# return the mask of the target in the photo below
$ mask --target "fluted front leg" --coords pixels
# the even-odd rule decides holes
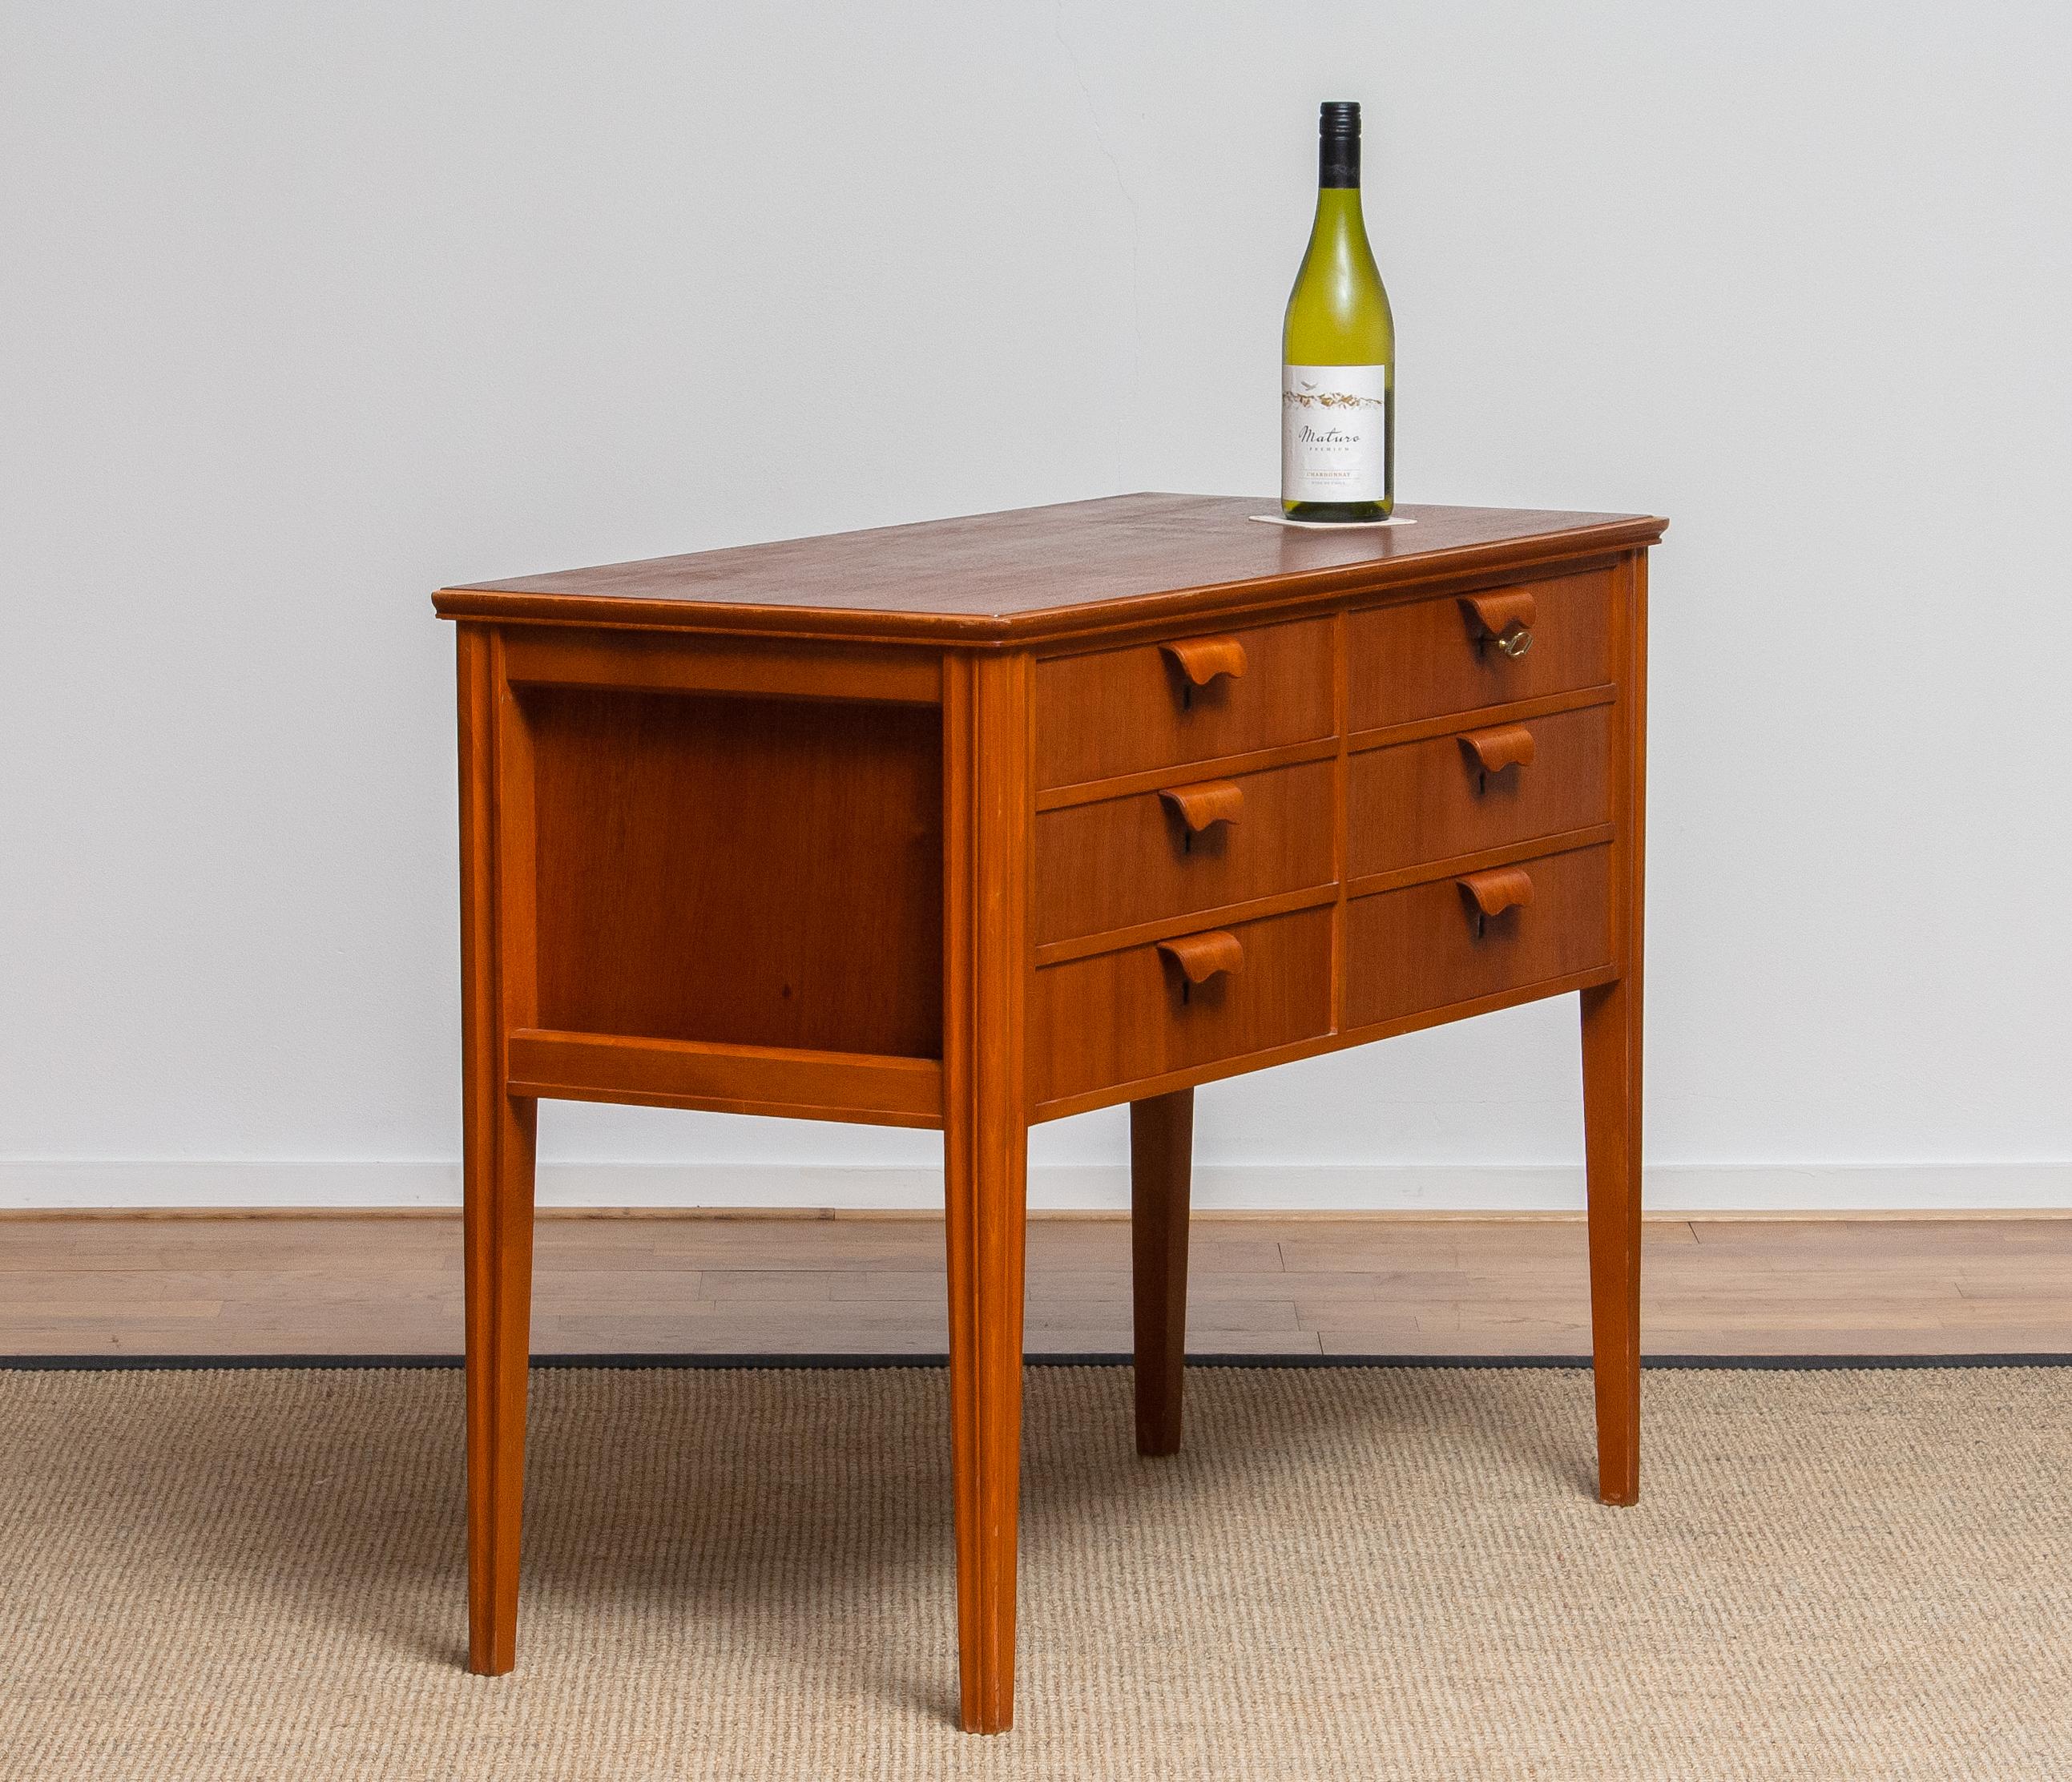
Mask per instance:
[[[962,1726],[968,1731],[1003,1732],[1013,1725],[1022,1396],[1027,1106],[1025,1023],[1030,957],[1027,914],[1033,799],[1028,759],[1030,665],[1026,656],[952,656],[945,673],[945,916],[944,1122],[948,1269]]]

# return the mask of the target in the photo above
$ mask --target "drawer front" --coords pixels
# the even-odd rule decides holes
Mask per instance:
[[[1332,762],[1322,760],[1041,813],[1035,823],[1034,927],[1038,944],[1087,936],[1329,883],[1332,879]]]
[[[1348,632],[1350,724],[1355,731],[1466,712],[1494,705],[1606,684],[1611,680],[1611,572],[1597,571],[1352,614]],[[1531,597],[1530,644],[1522,654],[1507,655],[1489,636],[1472,603],[1478,599],[1503,623],[1500,602],[1519,595]]]
[[[1038,1104],[1231,1058],[1326,1033],[1330,1024],[1330,909],[1318,908],[1233,925],[1214,933],[1235,940],[1239,953],[1235,968],[1190,982],[1186,963],[1155,945],[1141,945],[1043,968],[1034,973],[1029,1039],[1033,1097]],[[1205,953],[1225,943],[1191,936],[1167,945],[1198,942]]]
[[[1158,644],[1039,662],[1035,671],[1035,754],[1038,786],[1058,787],[1329,736],[1333,731],[1330,620],[1318,619],[1190,635]]]
[[[1353,900],[1346,905],[1346,1026],[1355,1027],[1418,1013],[1605,965],[1610,961],[1610,848],[1601,846],[1533,859],[1505,871],[1525,874],[1531,883],[1531,903],[1484,916],[1467,881],[1449,878]]]
[[[1506,725],[1488,726],[1356,754],[1349,762],[1348,876],[1382,873],[1581,829],[1610,820],[1611,706],[1607,704]]]

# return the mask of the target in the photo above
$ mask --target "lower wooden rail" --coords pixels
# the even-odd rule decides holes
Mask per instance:
[[[724,1044],[521,1028],[508,1036],[507,1093],[515,1096],[587,1100],[919,1127],[939,1127],[942,1121],[942,1066],[937,1060]]]

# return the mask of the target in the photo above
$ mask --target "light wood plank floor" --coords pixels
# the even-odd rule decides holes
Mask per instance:
[[[0,1219],[0,1355],[454,1355],[462,1339],[459,1230],[452,1216],[14,1217]],[[1647,1225],[1643,1323],[1648,1351],[1662,1355],[2072,1353],[2072,1218],[2000,1217],[1967,1220],[1658,1220]],[[670,1216],[544,1217],[538,1226],[535,1353],[939,1353],[947,1347],[940,1221],[918,1216]],[[1572,1220],[1248,1217],[1198,1218],[1191,1245],[1190,1352],[1204,1355],[1577,1356],[1589,1346],[1585,1228]],[[1052,1217],[1031,1222],[1026,1344],[1031,1353],[1125,1352],[1130,1344],[1128,1225],[1117,1219]]]

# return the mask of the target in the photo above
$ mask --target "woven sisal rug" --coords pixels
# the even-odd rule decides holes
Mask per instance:
[[[944,1380],[935,1370],[561,1371],[536,1373],[519,1671],[500,1681],[463,1674],[459,1377],[437,1370],[0,1373],[0,1776],[6,1782],[492,1782],[895,1778],[1589,1780],[2048,1778],[2072,1772],[2072,1368],[1650,1373],[1642,1505],[1615,1512],[1593,1500],[1587,1377],[1565,1369],[1194,1369],[1186,1454],[1170,1462],[1133,1456],[1125,1370],[1042,1367],[1029,1374],[1018,1731],[988,1740],[956,1733]]]

